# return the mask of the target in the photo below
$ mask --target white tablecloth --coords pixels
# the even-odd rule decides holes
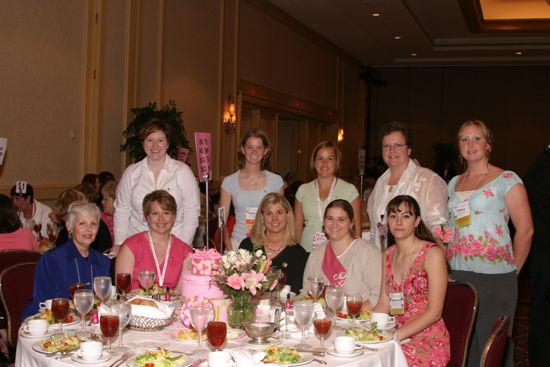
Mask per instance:
[[[327,362],[326,367],[344,366],[349,367],[408,367],[399,343],[393,341],[369,346],[378,348],[378,352],[366,350],[363,355],[353,358],[340,358],[327,354],[323,357],[315,357]],[[58,360],[53,357],[49,357],[32,349],[33,344],[39,343],[41,339],[31,339],[25,338],[19,335],[16,353],[16,366],[25,367],[70,366],[79,365],[68,357]],[[177,342],[170,337],[177,329],[167,329],[163,331],[147,332],[131,331],[124,333],[124,344],[130,346],[150,341],[152,343],[164,342],[167,349],[174,351],[189,352],[197,346],[196,342]],[[325,344],[328,348],[331,344],[334,337],[343,331],[335,327],[332,334]],[[290,346],[295,345],[300,341],[293,339],[284,339],[281,346]],[[109,361],[93,366],[109,366],[121,355],[115,355]],[[307,341],[314,347],[319,347],[319,340],[312,336]],[[233,345],[237,343],[242,344],[243,348],[252,348],[246,343],[247,337],[240,341],[232,341]],[[317,362],[312,362],[309,366],[322,366]],[[135,353],[142,352],[136,349]],[[203,347],[208,342],[203,342]]]

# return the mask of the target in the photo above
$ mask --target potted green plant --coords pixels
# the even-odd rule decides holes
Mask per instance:
[[[192,150],[186,137],[186,132],[183,123],[182,112],[177,110],[175,101],[170,100],[168,104],[158,109],[156,102],[150,102],[146,107],[137,107],[131,109],[132,119],[123,133],[125,140],[119,149],[128,153],[133,159],[135,163],[146,156],[140,140],[139,133],[142,127],[153,118],[157,118],[162,121],[169,123],[172,128],[172,132],[169,144],[168,154],[172,156],[176,153],[178,148],[181,147]]]

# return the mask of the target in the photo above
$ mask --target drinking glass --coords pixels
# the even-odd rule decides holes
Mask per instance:
[[[307,282],[307,288],[308,292],[313,299],[314,302],[317,302],[318,299],[321,295],[323,291],[324,287],[324,279],[320,278],[310,277],[308,277]]]
[[[210,306],[202,305],[194,305],[190,307],[190,317],[191,323],[193,327],[198,333],[198,347],[192,351],[192,354],[200,354],[208,352],[208,350],[202,347],[202,333],[206,327],[209,320],[211,316],[212,311]]]
[[[314,303],[311,301],[300,301],[295,303],[294,304],[294,317],[297,324],[301,327],[302,331],[302,339],[301,343],[296,346],[296,348],[303,349],[307,349],[312,347],[306,343],[306,330],[311,322],[313,317]]]
[[[227,334],[227,325],[225,322],[217,321],[210,321],[207,325],[207,337],[210,344],[215,350],[221,350],[225,342]]]
[[[154,284],[155,276],[155,272],[151,270],[143,270],[138,273],[138,278],[140,285],[144,288],[147,293]]]
[[[131,314],[131,304],[124,302],[117,302],[111,305],[111,312],[118,315],[119,319],[119,342],[118,346],[115,350],[122,352],[127,350],[128,348],[123,345],[123,336],[122,329],[127,326],[129,322]]]
[[[101,303],[104,303],[105,299],[107,299],[109,296],[111,289],[111,278],[107,276],[100,276],[94,278],[94,283],[93,285],[96,296],[99,298]]]
[[[115,312],[110,311],[101,315],[100,320],[100,328],[104,338],[108,340],[109,348],[109,352],[112,353],[111,345],[111,341],[116,335],[119,328],[119,318],[118,314],[113,313]]]
[[[70,295],[70,299],[74,301],[74,297],[75,291],[80,289],[84,289],[86,288],[86,284],[84,283],[74,283],[69,286]]]
[[[324,342],[326,338],[329,334],[331,330],[332,324],[331,318],[328,318],[326,314],[318,312],[316,312],[314,317],[313,322],[315,333],[320,340],[320,347],[317,349],[320,351],[325,352]]]
[[[47,225],[47,232],[48,240],[51,246],[54,244],[57,239],[58,235],[58,225],[52,222],[48,222]]]
[[[116,276],[116,284],[119,291],[122,295],[123,298],[126,298],[126,294],[130,291],[131,287],[131,274],[129,273],[117,273]]]
[[[52,300],[52,305],[51,307],[52,313],[55,319],[59,324],[60,333],[64,332],[63,331],[62,328],[62,324],[66,317],[67,317],[69,309],[69,300],[65,298],[56,298]]]
[[[76,309],[79,313],[81,317],[81,326],[83,333],[85,330],[85,315],[90,312],[93,306],[94,296],[93,291],[88,289],[77,289],[74,293],[73,301]]]
[[[362,296],[358,294],[352,294],[346,296],[346,305],[348,313],[351,317],[355,319],[355,323],[359,322],[358,321],[358,317],[360,316],[363,302]]]
[[[328,308],[333,312],[333,316],[336,314],[337,310],[341,308],[343,304],[344,298],[344,291],[343,287],[333,286],[335,285],[330,285],[326,288],[325,295],[325,300]]]

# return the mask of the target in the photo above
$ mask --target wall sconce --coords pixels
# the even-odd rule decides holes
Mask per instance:
[[[341,144],[343,142],[344,138],[344,129],[342,128],[338,128],[338,133],[337,140],[338,144]]]
[[[230,133],[234,133],[236,129],[236,107],[231,95],[232,94],[229,94],[227,103],[224,110],[223,123],[226,132]]]

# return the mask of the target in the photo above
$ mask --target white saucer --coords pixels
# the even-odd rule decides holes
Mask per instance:
[[[80,364],[89,365],[93,365],[105,362],[111,359],[112,355],[110,354],[106,351],[104,351],[101,357],[97,359],[94,360],[84,359],[78,356],[76,352],[71,355],[71,360]]]
[[[138,340],[130,342],[130,346],[136,348],[146,350],[154,350],[158,348],[161,348],[166,347],[167,343],[166,341],[151,339],[147,339],[145,340]]]
[[[337,353],[334,349],[334,347],[330,347],[327,349],[327,353],[333,356],[343,358],[351,358],[359,356],[363,354],[363,350],[361,349],[355,350],[353,353],[349,354],[343,354]]]
[[[46,338],[50,336],[54,333],[53,331],[49,331],[44,334],[40,335],[36,335],[30,334],[25,331],[22,329],[21,328],[19,334],[24,338],[31,339],[35,339]]]

